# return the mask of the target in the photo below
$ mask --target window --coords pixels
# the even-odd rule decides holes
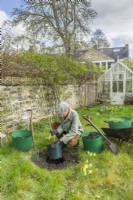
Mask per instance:
[[[113,49],[113,52],[119,52],[121,50],[119,49]]]
[[[119,92],[117,93],[121,92],[119,93],[123,92],[123,81],[113,81],[113,92],[115,93]]]

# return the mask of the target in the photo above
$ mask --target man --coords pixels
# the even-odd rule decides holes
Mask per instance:
[[[81,123],[79,119],[78,113],[69,106],[67,102],[63,101],[59,103],[57,107],[57,114],[60,120],[60,123],[56,122],[54,122],[50,125],[52,126],[51,135],[56,135],[59,140],[54,143],[55,144],[59,142],[62,142],[64,144],[70,144],[68,145],[78,147],[79,143],[79,140],[80,136],[83,132],[83,128]]]

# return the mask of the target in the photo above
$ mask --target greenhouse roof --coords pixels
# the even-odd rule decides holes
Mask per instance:
[[[117,61],[114,65],[103,74],[99,79],[100,80],[105,79],[103,80],[108,80],[112,79],[112,78],[111,74],[114,73],[120,74],[121,73],[125,73],[126,74],[126,78],[128,78],[133,79],[133,70],[130,69],[127,65],[120,61]]]

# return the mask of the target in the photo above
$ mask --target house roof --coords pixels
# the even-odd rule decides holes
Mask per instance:
[[[98,50],[110,57],[116,61],[119,59],[121,59],[129,57],[129,47],[127,43],[124,47],[120,47],[108,48],[102,48]]]
[[[107,61],[114,61],[112,58],[97,50],[93,48],[90,48],[90,49],[86,51],[83,55],[81,55],[79,59],[82,61],[86,62],[89,61],[104,61],[102,60]]]

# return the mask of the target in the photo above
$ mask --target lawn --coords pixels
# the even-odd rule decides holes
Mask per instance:
[[[102,153],[96,154],[84,151],[82,141],[80,138],[80,148],[78,149],[67,148],[67,151],[78,156],[80,162],[77,164],[64,169],[57,169],[49,170],[45,167],[41,168],[32,162],[33,149],[24,153],[13,148],[11,142],[11,134],[9,137],[9,145],[7,146],[1,147],[1,166],[0,171],[1,177],[0,181],[1,185],[1,200],[72,200],[89,200],[87,199],[95,200],[99,199],[104,200],[133,200],[133,144],[125,142],[121,144],[117,144],[119,151],[119,155],[114,155],[108,146],[104,145],[104,149]],[[81,108],[77,110],[84,127],[85,132],[95,129],[93,127],[87,126],[87,122],[82,117],[83,114],[88,114],[96,126],[100,129],[102,127],[106,127],[109,125],[104,121],[115,116],[128,116],[133,118],[133,105],[129,106],[107,106],[109,107],[98,106],[90,108],[88,107]],[[45,149],[49,142],[48,139],[50,128],[45,124],[46,118],[38,124],[34,122],[35,140],[35,146],[38,150]],[[85,174],[84,171],[86,165],[88,166]],[[113,141],[116,143],[119,141],[115,140]]]

